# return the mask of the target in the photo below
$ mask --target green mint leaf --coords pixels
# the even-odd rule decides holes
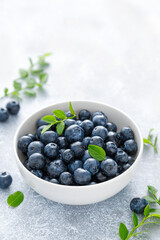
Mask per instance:
[[[65,123],[63,121],[59,123],[58,123],[56,127],[56,130],[59,135],[61,135],[63,132],[65,127]]]
[[[138,225],[138,220],[137,216],[133,211],[133,223],[135,227]]]
[[[72,104],[73,103],[69,102],[69,108],[72,115],[76,115],[74,110],[72,106]]]
[[[50,65],[47,61],[46,63],[45,60],[41,59],[39,59],[38,63],[40,67],[44,68],[49,66]]]
[[[9,94],[9,95],[16,99],[20,100],[20,98],[21,100],[20,95],[18,91],[14,91]]]
[[[121,239],[121,240],[125,240],[127,237],[129,232],[128,231],[127,227],[124,225],[126,224],[120,223],[119,230],[119,235]]]
[[[28,89],[24,89],[24,93],[29,96],[35,96],[36,94],[36,92],[32,90]]]
[[[152,142],[151,144],[150,140],[143,138],[143,142],[144,144],[148,144],[152,145]]]
[[[43,84],[38,83],[35,84],[40,88],[44,87],[41,85]]]
[[[22,88],[22,86],[20,82],[16,80],[14,80],[13,85],[14,89],[18,91],[20,91]]]
[[[63,112],[65,111],[59,110],[54,110],[53,112],[56,117],[60,119],[63,119],[63,121],[66,117],[65,113]]]
[[[150,215],[155,214],[160,215],[160,209],[149,208],[151,209],[149,211]]]
[[[30,67],[32,68],[34,65],[32,60],[29,56]]]
[[[144,210],[144,213],[145,217],[148,217],[149,213],[149,205],[147,205]]]
[[[148,203],[155,203],[157,201],[151,196],[150,195],[142,197],[147,200]]]
[[[5,88],[4,91],[4,95],[7,96],[8,96],[8,88]]]
[[[24,194],[22,192],[18,191],[14,193],[8,196],[10,197],[7,198],[7,202],[9,206],[15,207],[19,206],[22,202],[24,198]]]
[[[151,140],[152,134],[151,134],[154,130],[155,129],[151,128],[148,135],[148,140],[152,141]]]
[[[43,60],[44,59],[49,56],[53,54],[51,53],[46,53],[44,54],[40,56],[39,55],[39,59]]]
[[[31,69],[31,74],[34,75],[39,75],[42,71],[43,73],[43,68],[38,68],[40,69]]]
[[[45,84],[48,80],[48,74],[46,73],[41,73],[39,76],[40,82],[41,84]]]
[[[34,88],[36,85],[36,80],[34,78],[30,77],[29,76],[26,80],[27,88]]]
[[[155,187],[151,186],[147,186],[148,188],[148,190],[151,194],[156,195],[156,194],[158,191]]]
[[[28,71],[24,69],[19,69],[19,73],[21,78],[26,78],[28,75]]]
[[[46,115],[48,116],[45,116],[41,119],[48,123],[55,123],[57,121],[55,117],[56,116],[50,115]]]
[[[53,124],[49,124],[47,125],[42,129],[41,134],[42,134],[48,130],[50,129]]]
[[[88,150],[90,155],[95,159],[99,161],[105,160],[106,156],[106,154],[103,148],[100,147],[95,145],[88,145]]]

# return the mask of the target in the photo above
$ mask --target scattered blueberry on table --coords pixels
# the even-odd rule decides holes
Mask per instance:
[[[61,126],[59,126],[61,117],[53,116],[53,122],[56,118],[57,123],[49,126],[43,117],[37,120],[36,126],[37,130],[35,133],[26,133],[26,135],[19,138],[18,145],[19,150],[22,151],[26,158],[24,165],[27,169],[36,176],[45,180],[51,183],[66,185],[73,185],[77,186],[84,185],[95,185],[95,184],[107,181],[121,174],[129,168],[135,162],[135,155],[138,149],[137,144],[134,138],[134,134],[131,128],[126,125],[117,132],[117,127],[115,123],[109,121],[107,117],[103,112],[97,111],[92,113],[86,109],[82,109],[77,115],[77,116],[69,111],[61,113],[62,114],[63,122]],[[106,155],[104,160],[99,161],[92,157],[87,147],[92,145],[96,145],[103,149]],[[146,203],[142,201],[144,204],[138,202],[139,210]],[[133,202],[132,209],[138,209]],[[58,126],[60,130],[61,134],[56,130]],[[64,126],[64,130],[60,128]]]
[[[10,174],[7,172],[0,172],[0,187],[1,189],[5,189],[9,187],[10,186],[12,182],[12,178]]]
[[[11,101],[7,103],[6,108],[1,107],[0,110],[0,122],[4,122],[8,120],[10,114],[11,115],[17,115],[20,109],[20,104],[16,101]]]

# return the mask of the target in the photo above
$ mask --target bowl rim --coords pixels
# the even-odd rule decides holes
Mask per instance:
[[[134,162],[126,171],[119,175],[113,178],[103,182],[91,185],[74,186],[70,185],[65,185],[52,183],[47,181],[43,179],[38,177],[32,173],[24,166],[19,157],[17,151],[17,143],[19,132],[25,122],[35,114],[37,114],[46,109],[59,104],[65,104],[70,102],[70,101],[57,102],[57,103],[41,108],[37,111],[29,115],[20,125],[16,131],[14,138],[13,147],[14,147],[14,151],[16,158],[17,165],[21,165],[19,166],[28,174],[34,179],[34,178],[40,181],[40,183],[45,183],[50,185],[51,186],[57,187],[63,189],[89,189],[97,188],[101,186],[106,186],[111,183],[117,182],[118,180],[121,181],[121,178],[126,177],[124,176],[132,172],[132,169],[137,165],[141,158],[143,151],[143,139],[139,128],[135,121],[126,113],[116,107],[113,106],[109,104],[103,103],[105,102],[86,100],[74,100],[72,101],[71,102],[72,104],[77,103],[93,103],[98,104],[109,107],[122,114],[127,118],[134,124],[136,128],[140,139],[139,148],[139,152]]]

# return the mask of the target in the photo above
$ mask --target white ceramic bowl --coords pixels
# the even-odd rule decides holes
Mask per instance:
[[[41,117],[45,115],[52,114],[52,110],[61,109],[65,111],[69,110],[69,103],[65,102],[49,106],[35,113],[29,117],[21,124],[16,133],[14,140],[14,149],[19,170],[27,183],[32,188],[37,192],[43,196],[54,201],[59,202],[64,204],[77,205],[82,205],[95,203],[109,198],[117,193],[123,189],[129,182],[132,178],[141,157],[143,149],[143,143],[141,134],[138,127],[134,121],[126,114],[119,110],[111,106],[101,103],[94,102],[88,101],[73,101],[72,103],[74,110],[78,113],[82,109],[88,109],[91,113],[95,111],[103,111],[108,117],[109,121],[114,122],[118,127],[118,131],[121,127],[127,126],[131,127],[134,132],[135,138],[138,145],[138,151],[136,156],[136,160],[132,166],[122,174],[108,181],[101,183],[93,185],[85,186],[66,186],[58,184],[54,184],[46,181],[37,177],[28,171],[23,165],[25,157],[17,148],[17,144],[19,137],[29,133],[36,133],[36,121]]]

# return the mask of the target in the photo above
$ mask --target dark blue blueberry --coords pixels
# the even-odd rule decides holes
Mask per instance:
[[[19,103],[15,101],[10,101],[12,102],[8,102],[6,106],[6,107],[8,111],[11,115],[15,115],[19,112],[20,108],[20,104]]]
[[[40,139],[41,134],[41,130],[42,131],[45,126],[46,128],[46,125],[44,125],[40,126],[37,130],[37,134],[36,132],[38,138]],[[49,131],[48,129],[47,131]]]
[[[87,136],[91,135],[92,131],[94,127],[93,122],[89,120],[85,120],[80,124],[80,128],[81,126],[84,130],[84,135]]]
[[[115,140],[115,142],[118,147],[123,144],[123,141],[122,141],[120,133],[117,133]]]
[[[59,178],[59,182],[64,185],[72,185],[73,183],[73,178],[71,173],[67,172],[62,172],[64,173],[61,173]]]
[[[63,149],[67,148],[68,145],[66,137],[58,137],[58,139],[57,143],[59,147],[59,149]]]
[[[32,139],[29,137],[27,136],[23,136],[19,138],[18,143],[18,147],[23,153],[27,153],[28,149],[28,145],[32,142]]]
[[[61,173],[67,170],[67,168],[63,161],[61,160],[56,160],[54,161],[49,164],[48,163],[47,169],[47,173],[49,177],[54,178],[58,178]]]
[[[120,131],[120,134],[122,141],[127,141],[125,140],[133,139],[134,138],[134,134],[131,128],[127,127],[123,127]]]
[[[107,118],[105,114],[103,112],[97,111],[95,113],[94,111],[92,115],[91,116],[91,120],[93,120],[94,116],[101,115],[106,117]]]
[[[112,123],[113,122],[108,122],[106,128],[109,130],[107,131],[111,131],[116,132],[117,131],[117,127],[116,124]]]
[[[38,141],[35,141],[31,142],[28,146],[28,152],[27,153],[28,157],[35,153],[41,153],[42,155],[44,148],[44,144],[42,142]]]
[[[90,113],[88,110],[84,109],[80,111],[79,114],[79,119],[83,121],[89,119],[90,119],[91,114]]]
[[[139,214],[143,213],[145,208],[148,204],[148,203],[145,199],[141,198],[133,198],[130,203],[130,209],[137,214]]]
[[[82,158],[83,163],[84,162],[89,158],[91,158],[91,155],[90,155],[88,150],[85,150],[84,154]]]
[[[76,169],[81,168],[82,168],[83,164],[82,161],[78,160],[75,160],[75,161],[69,164],[68,167],[69,172],[71,172],[73,174]]]
[[[82,122],[81,120],[77,120],[75,124],[79,125],[79,127]]]
[[[64,151],[67,149],[61,149],[60,148],[59,153],[58,159],[63,160],[62,156]]]
[[[83,143],[78,141],[73,143],[70,145],[71,150],[73,151],[76,158],[81,158],[84,154],[85,150],[82,144]]]
[[[68,112],[65,112],[66,117],[72,117],[73,116],[70,111],[66,111]],[[72,118],[76,120],[76,117]]]
[[[76,121],[73,119],[67,119],[66,121],[65,119],[65,124],[66,128],[74,124],[76,124]]]
[[[99,182],[103,182],[107,180],[106,174],[105,176],[101,171],[99,172],[95,175],[95,177],[98,183]]]
[[[137,143],[132,139],[125,141],[124,144],[124,150],[130,155],[135,155],[137,152]]]
[[[70,143],[78,141],[82,141],[84,137],[84,130],[79,126],[75,124],[70,126],[65,130],[65,136],[67,139],[69,143]]]
[[[105,159],[107,160],[103,160],[101,163],[101,169],[106,176],[111,177],[115,176],[117,174],[118,170],[118,166],[116,162],[112,159]]]
[[[123,164],[119,164],[121,165],[118,165],[118,173],[121,173],[119,174],[123,173]]]
[[[91,179],[91,173],[88,171],[84,169],[80,168],[79,168],[75,170],[74,173],[74,179],[77,184],[81,185],[85,185],[89,184],[89,183]]]
[[[128,163],[122,165],[123,171],[123,172],[127,170],[129,168],[130,168],[131,165]]]
[[[32,141],[38,140],[37,139],[35,134],[28,134],[26,135],[32,139]]]
[[[39,153],[35,153],[31,155],[28,160],[29,166],[33,169],[40,170],[38,169],[43,169],[43,168],[45,164],[45,159],[43,155]]]
[[[50,158],[55,159],[58,155],[59,149],[57,144],[55,143],[50,143],[46,145],[44,149],[44,152],[45,156],[49,157]]]
[[[0,187],[1,189],[5,189],[9,187],[10,186],[12,182],[12,178],[10,174],[7,172],[0,172]]]
[[[51,179],[50,180],[51,183],[59,184],[59,181],[57,179],[53,178]]]
[[[90,143],[91,137],[85,137],[82,142],[82,143],[86,150],[87,148],[88,150],[88,146]]]
[[[92,121],[93,121],[94,126],[102,126],[106,127],[107,125],[108,120],[107,119],[105,116],[101,115],[98,115],[94,116]]]
[[[128,157],[128,162],[131,166],[135,161],[135,159],[133,157],[129,156]]]
[[[29,171],[36,176],[40,178],[44,177],[43,176],[43,174],[42,170],[31,169],[33,170]]]
[[[42,133],[40,137],[41,143],[42,141],[45,145],[49,143],[57,143],[58,137],[58,136],[57,132],[51,131],[48,131],[44,132],[43,135]]]
[[[44,177],[43,175],[43,180],[48,181],[50,181],[49,177],[45,175]]]
[[[83,167],[84,169],[89,171],[91,174],[92,175],[96,175],[94,174],[98,173],[100,165],[98,161],[96,159],[92,158],[89,158],[84,162]]]
[[[93,129],[92,134],[92,136],[97,136],[101,137],[104,141],[107,139],[108,131],[105,127],[101,126],[97,126]]]
[[[90,142],[91,145],[95,145],[99,146],[103,148],[104,146],[104,140],[102,138],[98,136],[93,136],[95,137],[91,137]]]
[[[44,126],[49,124],[43,120],[42,119],[41,117],[37,122],[36,125],[38,129],[40,126]]]
[[[115,155],[117,151],[117,147],[115,143],[110,141],[106,143],[106,154],[108,154],[110,156],[114,156]]]
[[[118,147],[117,152],[115,156],[115,159],[118,164],[121,163],[127,163],[128,161],[128,156],[126,152],[124,152],[120,147],[119,149]]]
[[[8,110],[4,108],[0,108],[0,122],[4,122],[9,118],[9,114]]]
[[[28,170],[30,171],[31,170],[31,166],[30,168],[28,160],[29,159],[25,160],[23,164],[27,169]]]
[[[74,153],[71,149],[67,149],[63,151],[62,156],[63,161],[65,161],[67,163],[71,163],[74,159]]]
[[[112,131],[109,131],[107,136],[106,141],[110,141],[116,143],[117,143],[117,133]]]
[[[97,183],[93,181],[88,184],[89,185],[93,185],[97,184]]]

